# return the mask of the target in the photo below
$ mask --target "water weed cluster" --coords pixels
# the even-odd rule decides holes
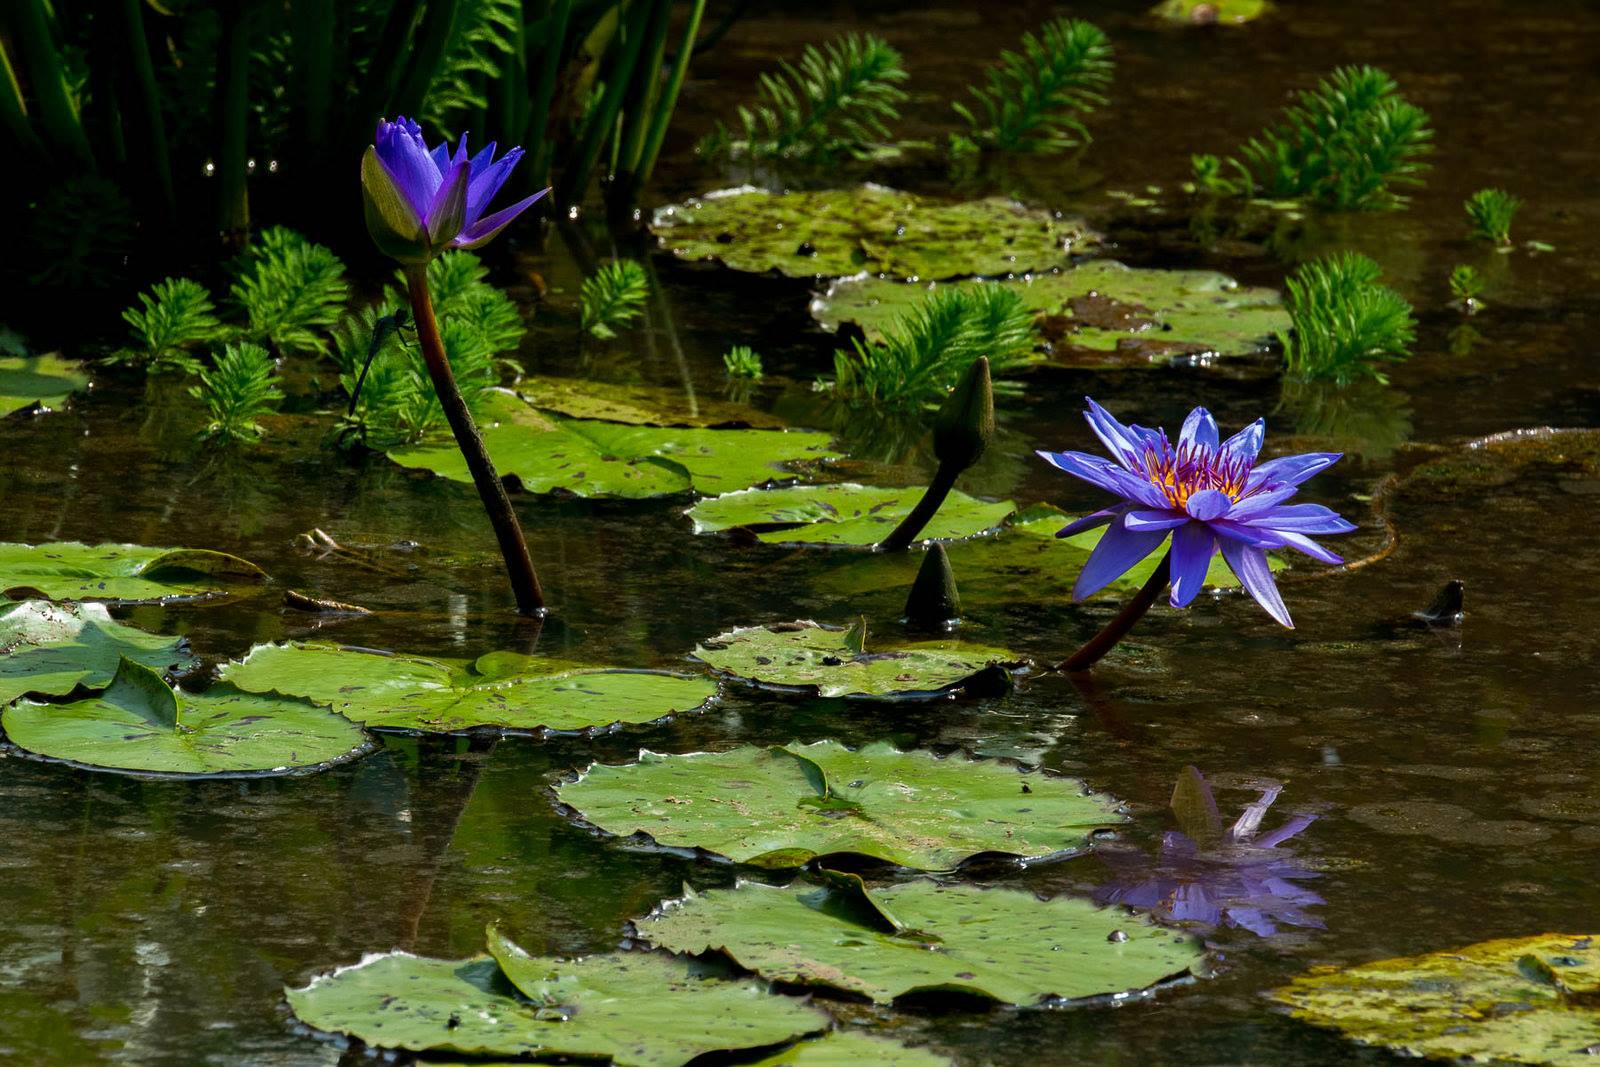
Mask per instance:
[[[1410,304],[1393,290],[1379,283],[1381,269],[1375,261],[1359,253],[1343,252],[1302,265],[1286,282],[1286,303],[1293,325],[1289,333],[1281,336],[1286,370],[1291,377],[1306,380],[1329,379],[1342,384],[1365,376],[1387,382],[1381,365],[1407,359],[1415,339],[1415,321]]]

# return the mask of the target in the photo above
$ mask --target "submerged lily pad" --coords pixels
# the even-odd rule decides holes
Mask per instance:
[[[716,685],[710,678],[651,672],[599,669],[564,663],[551,664],[508,653],[490,653],[474,661],[450,661],[345,648],[328,644],[257,645],[243,659],[223,665],[219,676],[244,690],[302,697],[371,727],[444,733],[487,727],[509,730],[587,731],[619,724],[638,724],[655,721],[677,712],[698,709],[715,695]]]
[[[1593,1064],[1600,1039],[1600,934],[1551,934],[1487,941],[1460,949],[1380,961],[1348,968],[1315,970],[1272,992],[1273,998],[1291,1007],[1295,1018],[1337,1030],[1357,1041],[1386,1047],[1411,1057],[1579,1066]]]
[[[696,965],[657,953],[618,953],[570,961],[529,955],[491,928],[491,957],[441,961],[393,951],[316,978],[305,988],[286,990],[289,1005],[301,1022],[321,1031],[351,1035],[372,1047],[467,1054],[556,1056],[606,1060],[621,1067],[674,1067],[709,1052],[736,1051],[784,1042],[827,1027],[828,1018],[798,1001],[771,994],[761,983],[708,976]]]
[[[480,430],[499,474],[516,479],[526,491],[537,493],[564,491],[580,497],[648,498],[689,492],[718,493],[796,476],[784,464],[840,458],[828,449],[830,434],[795,431],[649,427],[579,419],[548,418],[511,393],[498,393],[485,400],[480,416]],[[471,483],[471,474],[453,439],[447,436],[389,450],[388,457],[404,466],[425,468],[451,480]]]
[[[882,1004],[912,993],[959,992],[1017,1005],[1125,994],[1189,972],[1204,958],[1203,950],[1192,936],[1138,920],[1124,911],[1065,896],[1045,901],[1026,891],[913,881],[869,892],[857,876],[830,874],[824,886],[801,882],[782,888],[744,881],[733,889],[693,893],[636,924],[640,935],[661,947],[682,953],[724,952],[744,967],[774,981],[825,986],[863,995]]]
[[[858,1067],[869,1064],[879,1067],[950,1067],[951,1057],[936,1054],[926,1049],[907,1047],[886,1039],[848,1030],[836,1030],[815,1039],[804,1041],[754,1062],[750,1067]]]
[[[793,277],[852,275],[863,271],[899,277],[933,279],[1046,270],[1066,264],[1069,255],[1094,241],[1081,221],[1063,219],[1000,197],[963,202],[938,202],[868,183],[847,189],[774,193],[750,187],[725,190],[656,210],[652,227],[664,246],[681,259],[718,261],[735,270],[760,273],[774,271]]]
[[[250,562],[228,554],[206,550],[149,547],[129,544],[86,545],[75,541],[40,545],[0,542],[0,590],[11,596],[34,595],[55,599],[150,602],[210,596],[266,581],[266,574]]]
[[[977,280],[948,283],[961,286],[1000,285],[1016,290],[1037,316],[1042,335],[1055,346],[1052,362],[1074,366],[1148,365],[1182,355],[1246,356],[1266,350],[1276,333],[1288,332],[1289,319],[1277,290],[1241,286],[1228,276],[1210,271],[1131,268],[1112,260],[1093,260],[1065,270],[1003,280]],[[813,315],[830,331],[849,321],[859,325],[870,340],[879,340],[893,321],[916,307],[937,286],[864,276],[840,279],[812,304]]]
[[[78,363],[61,358],[57,353],[35,355],[23,354],[0,355],[0,417],[37,405],[47,408],[59,408],[69,395],[85,388],[89,380]]]
[[[151,634],[112,620],[105,606],[93,603],[57,605],[46,601],[30,601],[5,607],[0,613],[0,705],[26,694],[66,695],[79,685],[92,689],[103,688],[111,682],[123,657],[162,672],[183,672],[199,665],[184,639]]]
[[[589,823],[618,836],[645,834],[662,846],[700,849],[765,869],[797,867],[823,855],[853,854],[917,869],[946,870],[979,854],[997,853],[1029,858],[1081,851],[1094,830],[1124,821],[1111,797],[1088,794],[1079,780],[1020,771],[1007,763],[938,757],[927,751],[902,752],[883,742],[852,750],[833,740],[768,748],[745,746],[724,752],[664,756],[643,750],[636,764],[592,764],[577,781],[558,786],[559,797]]]
[[[697,502],[688,512],[696,533],[714,533],[742,527],[756,530],[758,539],[771,544],[820,544],[863,547],[875,545],[894,529],[923,496],[924,487],[882,488],[849,483],[735,491]],[[987,503],[953,489],[920,535],[920,540],[948,540],[970,537],[994,528],[1016,509],[1012,502]]]
[[[801,691],[829,698],[940,698],[964,690],[991,691],[1009,685],[1008,667],[1016,666],[1022,658],[1007,650],[951,640],[925,642],[894,649],[868,649],[864,621],[851,629],[824,626],[810,621],[734,629],[712,638],[696,648],[694,655],[716,670],[760,686]]]
[[[197,695],[172,689],[154,669],[123,658],[108,690],[96,697],[62,704],[42,704],[24,700],[7,707],[1,720],[10,740],[27,751],[82,766],[163,775],[200,776],[290,773],[324,767],[360,756],[370,747],[362,728],[325,708],[296,699],[247,693],[229,685],[219,685]]]
[[[751,407],[710,396],[691,394],[684,389],[636,383],[625,384],[574,378],[535,375],[518,378],[517,392],[536,408],[576,418],[648,426],[708,427],[741,425],[756,428],[781,429],[786,425],[782,419]]]

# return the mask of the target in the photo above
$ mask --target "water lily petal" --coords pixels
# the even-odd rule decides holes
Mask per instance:
[[[1220,449],[1224,456],[1236,460],[1241,459],[1252,461],[1257,457],[1264,442],[1265,422],[1264,418],[1258,418],[1255,422],[1245,427],[1222,444]]]
[[[427,255],[426,235],[422,221],[377,154],[375,147],[369,146],[361,160],[361,177],[365,217],[369,232],[381,252],[403,262],[424,260]]]
[[[1344,564],[1344,558],[1330,551],[1303,534],[1296,532],[1279,529],[1270,530],[1285,545],[1321,562],[1333,565]]]
[[[465,229],[457,239],[451,243],[453,247],[468,249],[479,247],[495,237],[519,215],[535,202],[548,193],[550,189],[544,189],[474,223]]]
[[[1081,600],[1097,592],[1122,575],[1161,546],[1168,539],[1165,531],[1131,531],[1122,526],[1113,524],[1108,527],[1083,567],[1074,586],[1073,599]]]
[[[1169,509],[1151,510],[1140,509],[1127,511],[1123,523],[1129,530],[1167,530],[1179,527],[1189,522],[1191,518],[1184,512]]]
[[[1229,538],[1222,538],[1217,541],[1230,568],[1247,591],[1275,620],[1285,627],[1292,629],[1293,624],[1273,579],[1263,549]]]
[[[462,228],[465,209],[469,168],[464,160],[454,164],[449,175],[438,189],[425,217],[431,243],[436,247],[452,241]]]
[[[522,148],[514,148],[498,161],[485,169],[481,169],[473,162],[466,207],[465,227],[470,227],[477,221],[508,178],[523,154]]]
[[[427,150],[418,125],[402,116],[392,123],[383,121],[378,123],[374,137],[374,146],[378,158],[393,179],[396,186],[419,218],[427,221],[429,206],[442,182],[442,174]]]
[[[1297,835],[1317,819],[1314,814],[1299,814],[1291,818],[1278,828],[1258,837],[1252,842],[1256,848],[1271,848]]]
[[[1281,530],[1291,530],[1305,534],[1320,535],[1342,534],[1355,531],[1358,527],[1329,508],[1319,504],[1306,503],[1272,508],[1263,514],[1238,519],[1251,525],[1259,525]],[[1229,518],[1239,518],[1236,511]]]
[[[1214,452],[1219,446],[1219,428],[1214,418],[1205,407],[1196,407],[1190,412],[1182,426],[1179,437],[1179,447],[1188,446],[1191,453],[1198,449]]]
[[[1085,417],[1091,428],[1118,463],[1131,472],[1142,472],[1141,457],[1147,443],[1146,439],[1121,423],[1105,409],[1091,398],[1085,397],[1088,407]]]
[[[1269,483],[1241,498],[1228,510],[1227,517],[1236,521],[1248,521],[1271,511],[1298,492],[1298,486],[1279,483]]]
[[[1273,531],[1249,526],[1229,519],[1214,519],[1206,524],[1218,534],[1246,545],[1252,545],[1267,548],[1277,547],[1282,543]]]
[[[474,179],[483,172],[493,161],[498,142],[492,141],[485,147],[471,157],[470,164]]]
[[[1298,485],[1343,458],[1341,453],[1309,453],[1275,458],[1257,466],[1252,470],[1246,488],[1252,489],[1268,482],[1279,482],[1289,485]]]
[[[1107,491],[1132,501],[1161,509],[1166,503],[1164,496],[1146,480],[1101,457],[1073,451],[1051,453],[1040,450],[1036,454],[1057,468]]]
[[[1222,908],[1210,899],[1204,887],[1199,884],[1179,884],[1168,898],[1170,919],[1179,922],[1191,922],[1214,926],[1222,919]]]
[[[1176,529],[1173,534],[1171,558],[1171,604],[1175,607],[1186,607],[1202,589],[1216,542],[1216,535],[1203,523],[1191,522]]]
[[[1229,514],[1234,502],[1225,492],[1213,489],[1204,489],[1189,495],[1185,505],[1185,510],[1190,517],[1203,522]]]
[[[1123,514],[1123,509],[1119,507],[1102,510],[1080,518],[1070,523],[1055,534],[1056,538],[1064,538],[1073,536],[1078,533],[1108,524]]]

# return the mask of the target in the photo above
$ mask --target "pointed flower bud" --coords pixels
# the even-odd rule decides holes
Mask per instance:
[[[980,356],[969,368],[937,413],[933,425],[934,452],[941,466],[958,471],[970,468],[983,455],[993,438],[995,431],[992,382],[987,357]]]
[[[944,545],[936,540],[928,548],[908,596],[905,608],[906,621],[911,626],[924,629],[946,629],[960,617],[960,602],[954,574]]]

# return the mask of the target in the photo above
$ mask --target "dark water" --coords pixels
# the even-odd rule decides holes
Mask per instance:
[[[0,1060],[21,1063],[334,1063],[341,1052],[294,1027],[279,992],[319,970],[399,945],[442,956],[477,952],[486,920],[501,918],[532,952],[584,954],[614,947],[626,922],[682,887],[731,884],[733,868],[629,850],[571,825],[555,812],[548,786],[561,772],[635,753],[829,737],[1016,755],[1078,776],[1128,801],[1136,817],[1123,836],[1149,849],[1170,824],[1164,804],[1180,768],[1195,763],[1223,786],[1269,776],[1287,784],[1278,808],[1321,816],[1295,843],[1327,904],[1313,910],[1327,928],[1214,934],[1222,973],[1119,1009],[879,1013],[889,1032],[973,1063],[1306,1063],[1386,1060],[1276,1014],[1260,994],[1311,964],[1349,963],[1546,930],[1592,931],[1600,900],[1600,807],[1592,502],[1600,477],[1580,449],[1484,482],[1410,478],[1383,498],[1399,544],[1381,563],[1317,579],[1300,569],[1283,586],[1299,628],[1288,633],[1236,597],[1154,612],[1087,688],[1037,676],[1004,699],[889,709],[728,693],[715,708],[666,726],[580,741],[387,739],[377,755],[312,779],[185,784],[93,775],[12,757],[0,765]],[[1384,542],[1368,498],[1388,474],[1461,457],[1461,442],[1507,428],[1600,423],[1597,204],[1600,16],[1590,3],[1304,4],[1250,29],[1185,31],[1150,26],[1133,5],[1074,8],[1107,28],[1119,51],[1115,96],[1083,161],[1027,160],[968,184],[1091,216],[1131,262],[1223,268],[1252,283],[1280,285],[1287,261],[1333,247],[1368,250],[1419,309],[1418,350],[1387,393],[1365,393],[1353,456],[1309,492],[1364,525],[1345,547],[1359,557]],[[795,554],[691,536],[680,502],[632,505],[518,500],[557,617],[537,633],[510,615],[492,544],[470,488],[317,449],[324,420],[304,411],[276,420],[273,444],[240,457],[193,448],[180,388],[106,376],[64,413],[5,421],[0,540],[116,540],[211,547],[249,556],[286,585],[379,608],[375,616],[320,627],[273,599],[125,612],[137,626],[187,634],[209,667],[263,641],[308,637],[452,656],[511,647],[634,666],[679,666],[696,641],[733,624],[868,612],[878,632],[894,632],[900,589],[847,605],[824,592],[841,554]],[[1227,151],[1271,118],[1288,93],[1341,62],[1379,63],[1434,117],[1436,170],[1408,213],[1196,228],[1178,191],[1191,151]],[[805,286],[658,264],[665,297],[648,330],[612,347],[574,343],[575,258],[556,241],[554,252],[502,262],[503,282],[535,269],[552,288],[523,355],[530,370],[721,391],[725,348],[751,342],[798,395],[830,363],[828,341],[806,331]],[[1058,9],[1040,4],[877,7],[870,16],[841,3],[763,9],[696,66],[681,112],[691,133],[726,113],[773,57],[848,28],[880,32],[906,52],[917,96],[904,132],[934,135],[949,97],[993,54]],[[1176,370],[1042,374],[1002,414],[1008,442],[970,489],[1079,511],[1096,497],[1027,457],[1032,446],[1090,448],[1077,398],[1090,391],[1127,419],[1172,425],[1200,402],[1229,427],[1267,413],[1270,448],[1323,445],[1327,437],[1290,439],[1309,409],[1268,375]],[[1061,655],[1111,609],[1017,604],[972,612],[972,631],[1032,655]],[[1516,233],[1555,244],[1555,253],[1499,255],[1466,241],[1460,199],[1494,183],[1526,198]],[[1469,617],[1454,635],[1393,625],[1452,577],[1467,582]],[[1045,892],[1088,892],[1106,873],[1091,856],[999,878]],[[1455,262],[1475,263],[1492,282],[1468,345],[1444,283]],[[308,529],[323,528],[352,551],[323,557],[295,546]],[[681,160],[664,174],[664,197],[707,183]],[[939,172],[902,172],[893,181],[930,191],[949,184]],[[1107,195],[1163,187],[1156,212]],[[789,403],[778,380],[760,390],[763,404]],[[1226,810],[1255,796],[1232,787],[1219,794]]]

